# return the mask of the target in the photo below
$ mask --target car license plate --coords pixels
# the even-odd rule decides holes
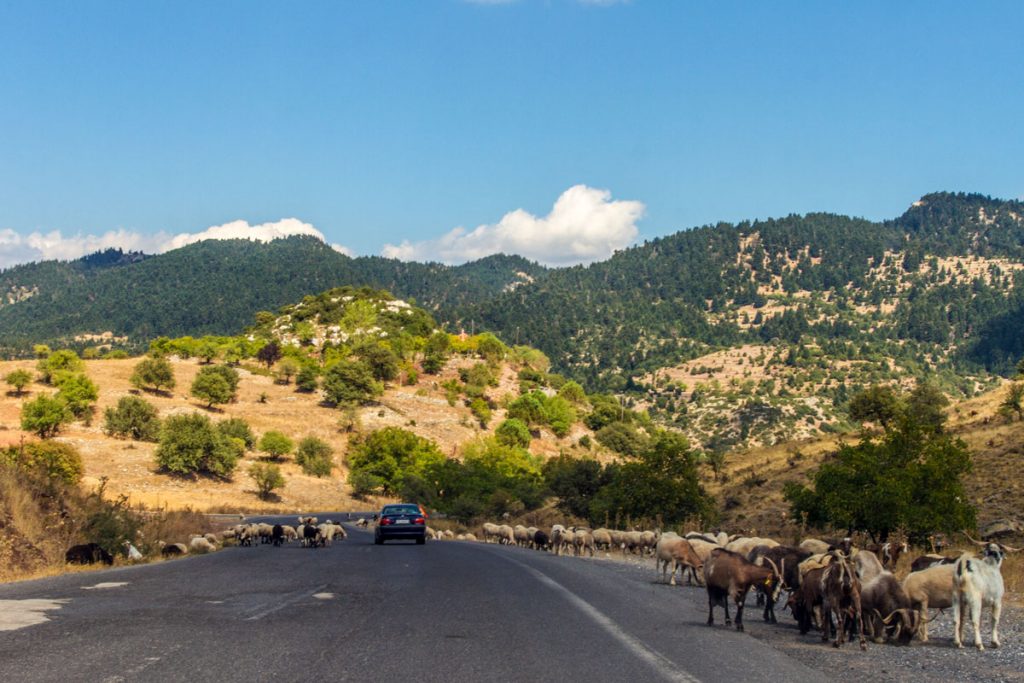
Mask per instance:
[[[395,521],[398,524],[408,524],[410,523],[409,520],[405,519],[400,519]]]

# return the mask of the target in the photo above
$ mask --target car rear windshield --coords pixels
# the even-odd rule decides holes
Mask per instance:
[[[383,508],[382,513],[384,515],[413,514],[420,514],[420,511],[418,507],[414,505],[395,505],[391,506],[387,506]]]

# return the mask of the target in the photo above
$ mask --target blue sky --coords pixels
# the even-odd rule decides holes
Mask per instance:
[[[309,230],[354,253],[459,261],[501,248],[552,263],[589,262],[635,241],[711,222],[825,210],[876,218],[894,217],[926,191],[977,191],[1009,199],[1024,196],[1024,51],[1020,39],[1024,2],[785,3],[583,2],[575,0],[354,2],[77,2],[4,2],[0,15],[0,265],[117,244],[157,251],[204,234],[232,235],[261,224],[264,235]]]

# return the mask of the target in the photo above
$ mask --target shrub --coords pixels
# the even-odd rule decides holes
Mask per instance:
[[[308,436],[299,441],[296,457],[296,462],[306,474],[318,477],[329,476],[333,468],[333,449],[324,441],[313,436]]]
[[[278,364],[277,371],[277,375],[281,383],[286,384],[290,384],[292,377],[297,375],[301,368],[297,360],[290,357],[285,357]]]
[[[306,364],[301,367],[296,377],[296,386],[299,391],[308,392],[315,392],[319,386],[318,378],[319,374],[318,368],[311,364]]]
[[[57,398],[43,395],[23,404],[21,412],[21,428],[26,431],[32,432],[45,439],[54,436],[60,429],[63,424],[71,421],[73,416],[64,401]]]
[[[188,475],[198,473],[227,479],[235,468],[240,455],[238,446],[216,428],[207,416],[197,413],[169,416],[162,426],[156,456],[157,465],[163,470],[171,473]]]
[[[361,347],[358,351],[358,355],[370,370],[374,379],[380,381],[391,381],[398,377],[400,360],[391,348],[381,343],[374,343]]]
[[[362,361],[340,360],[327,371],[323,381],[323,390],[328,401],[336,405],[365,404],[383,392],[383,387],[376,381],[369,367]]]
[[[359,439],[351,446],[348,456],[350,471],[349,483],[353,484],[351,474],[358,471],[367,472],[380,480],[380,489],[386,494],[393,495],[400,493],[405,479],[408,475],[421,476],[432,467],[443,461],[444,457],[433,442],[401,428],[389,427],[373,432]]]
[[[279,459],[288,454],[293,450],[295,445],[293,441],[281,432],[272,430],[265,433],[259,441],[258,449],[266,454],[272,459]]]
[[[241,440],[247,450],[252,449],[255,443],[255,437],[249,424],[243,418],[230,418],[225,420],[219,421],[216,425],[219,431],[226,436]]]
[[[172,366],[169,361],[162,357],[153,358],[146,358],[137,363],[130,378],[130,382],[135,388],[143,390],[150,389],[157,391],[171,391],[176,385]]]
[[[522,421],[516,418],[509,418],[501,423],[495,432],[495,437],[499,443],[508,446],[524,448],[528,447],[532,439],[530,432],[526,424]]]
[[[84,468],[80,454],[72,445],[50,441],[26,443],[20,446],[12,446],[0,451],[0,462],[11,465],[28,472],[39,471],[49,478],[59,480],[70,485],[76,484],[80,481]]]
[[[255,463],[249,467],[248,473],[253,479],[256,485],[259,497],[264,500],[268,498],[273,490],[285,487],[285,479],[280,469],[277,465],[268,463]]]
[[[446,361],[445,357],[438,355],[426,355],[421,363],[421,367],[424,373],[431,375],[437,375],[443,368]]]
[[[16,394],[20,396],[23,392],[25,387],[29,385],[32,380],[32,376],[30,372],[24,369],[17,369],[7,374],[4,379],[6,383],[14,388]]]
[[[90,418],[95,403],[98,398],[98,387],[83,373],[58,373],[53,378],[55,385],[59,388],[56,398],[64,401],[72,414],[79,419]]]
[[[382,478],[368,471],[362,470],[350,471],[348,478],[348,483],[352,489],[353,496],[357,498],[363,498],[381,491],[384,483]]]
[[[135,440],[156,442],[158,438],[160,425],[156,408],[147,401],[136,396],[124,396],[119,399],[116,407],[108,407],[105,411],[104,431],[109,435],[129,438]]]
[[[211,366],[200,369],[191,387],[191,394],[200,399],[207,402],[207,406],[211,407],[215,404],[225,404],[235,400],[239,378],[237,370],[226,366]]]
[[[66,372],[78,373],[84,371],[84,364],[74,351],[66,349],[62,349],[51,353],[44,358],[40,359],[37,366],[41,374],[41,379],[44,383],[52,384],[56,374]]]
[[[470,410],[477,419],[482,429],[486,429],[491,418],[491,409],[487,402],[481,398],[475,398],[470,403]]]

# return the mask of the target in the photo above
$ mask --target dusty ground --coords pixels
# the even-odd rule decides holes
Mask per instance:
[[[260,502],[246,470],[260,454],[248,452],[230,481],[173,477],[159,473],[154,465],[155,444],[115,439],[102,434],[103,411],[134,390],[128,380],[138,359],[86,361],[86,373],[101,389],[93,424],[73,423],[64,429],[57,439],[73,444],[81,451],[85,466],[84,486],[94,487],[105,477],[109,494],[128,496],[132,504],[175,509],[190,507],[200,510],[242,509],[256,511],[319,509],[346,510],[374,506],[381,501],[354,501],[345,482],[344,458],[350,435],[339,430],[339,410],[321,405],[319,395],[296,392],[294,385],[279,385],[270,377],[242,369],[237,402],[209,411],[187,393],[200,366],[197,361],[172,359],[177,386],[168,395],[146,392],[141,395],[156,406],[162,418],[176,413],[203,412],[215,420],[237,417],[247,420],[257,437],[269,430],[279,430],[295,440],[311,434],[333,446],[336,468],[330,477],[320,479],[306,475],[289,459],[280,465],[288,483],[274,500]],[[401,427],[435,441],[445,454],[458,456],[463,444],[491,433],[504,417],[504,409],[495,410],[488,430],[482,430],[461,400],[451,407],[440,384],[457,375],[458,368],[477,361],[456,358],[436,377],[423,375],[417,386],[390,386],[378,405],[360,409],[359,421],[364,431],[390,426]],[[42,393],[54,393],[54,388],[33,383],[20,398],[9,394],[0,395],[0,446],[17,444],[22,438],[32,438],[19,430],[21,403]],[[586,430],[580,426],[564,440],[546,432],[530,446],[535,455],[553,456],[576,441]],[[488,391],[497,400],[506,394],[519,395],[514,368],[504,367],[498,386]],[[27,368],[35,374],[34,361],[0,361],[0,378],[16,368]]]

